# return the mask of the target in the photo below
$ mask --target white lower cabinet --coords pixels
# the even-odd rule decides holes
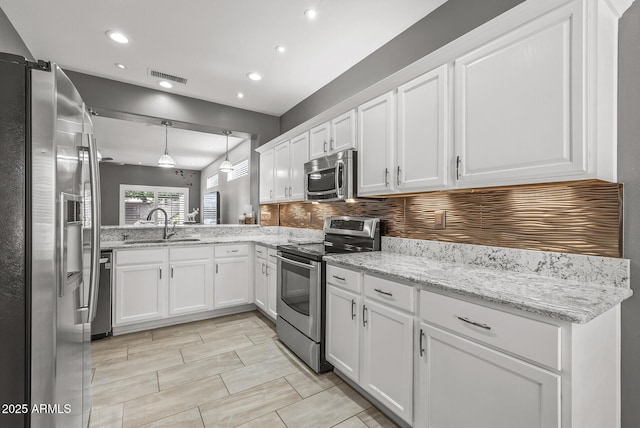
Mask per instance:
[[[254,275],[255,293],[254,302],[256,306],[266,312],[267,283],[266,268],[266,262],[264,259],[260,259],[256,258],[254,264]]]
[[[213,308],[212,301],[213,290],[212,265],[212,251],[210,247],[194,247],[190,248],[170,248],[170,258],[169,305],[169,315],[178,315],[209,310]]]
[[[554,428],[560,426],[560,394],[561,376],[556,374],[427,324],[420,323],[420,355],[419,398],[416,404],[418,423],[419,427]]]
[[[276,255],[277,251],[274,249],[269,249],[268,253],[266,269],[267,285],[266,314],[275,321],[277,318],[277,266]]]
[[[253,303],[253,285],[251,281],[253,279],[250,273],[249,244],[234,244],[232,245],[217,245],[215,248],[215,267],[214,308],[216,309],[243,304]]]
[[[361,319],[358,308],[362,308],[361,297],[357,294],[344,290],[328,283],[326,291],[326,358],[334,367],[354,381],[359,383],[360,335],[360,325]]]
[[[254,304],[275,322],[277,315],[277,268],[276,255],[277,251],[260,245],[256,245],[255,252],[254,274],[255,282],[255,293]]]
[[[114,293],[114,325],[160,319],[166,316],[167,274],[164,261],[155,262],[142,264],[134,264],[123,266],[116,266],[116,271]]]

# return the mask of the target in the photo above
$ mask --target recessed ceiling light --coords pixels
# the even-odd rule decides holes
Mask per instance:
[[[316,10],[312,9],[308,9],[304,11],[305,16],[309,19],[315,19],[317,15],[317,14]]]
[[[106,35],[112,40],[119,43],[124,44],[128,43],[129,39],[123,34],[122,33],[117,31],[110,30],[106,32]]]
[[[173,87],[173,85],[169,82],[165,80],[160,80],[162,81],[158,81],[158,83],[161,87],[166,88],[168,89]]]
[[[259,73],[255,72],[251,72],[247,74],[247,76],[250,80],[257,81],[261,80],[262,78],[262,77]]]
[[[142,162],[139,161],[138,164],[141,165],[142,165]]]
[[[121,69],[126,69],[126,66],[124,64],[120,63],[115,63],[115,66]]]
[[[244,94],[242,92],[238,92],[237,95],[238,98],[240,99],[244,98]]]
[[[286,47],[281,45],[277,46],[275,47],[277,48],[275,48],[277,52],[281,53],[285,53],[286,51]]]

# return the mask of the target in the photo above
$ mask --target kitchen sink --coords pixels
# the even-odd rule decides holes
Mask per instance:
[[[151,239],[131,240],[125,241],[125,245],[130,244],[147,244],[160,243],[183,242],[197,242],[202,240],[199,238],[179,238],[175,239]]]

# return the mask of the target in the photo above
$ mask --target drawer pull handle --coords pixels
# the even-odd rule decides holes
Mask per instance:
[[[341,281],[345,281],[347,280],[343,277],[341,277],[334,275],[332,275],[334,279],[336,279]]]
[[[471,320],[465,317],[457,316],[458,319],[464,322],[474,326],[482,328],[487,330],[491,330],[491,327],[488,325],[483,323],[479,323]]]
[[[356,315],[355,312],[355,305],[356,303],[354,299],[352,299],[351,302],[351,316],[352,320],[355,319]]]
[[[423,330],[424,329],[420,329],[420,337],[419,341],[420,345],[420,356],[422,357],[424,354],[425,350],[423,346],[423,341],[425,334]]]
[[[362,318],[363,316],[363,326],[367,326],[366,325],[368,321],[366,318],[366,313],[367,309],[366,305],[363,305]]]
[[[237,250],[227,250],[227,253],[236,253],[240,251],[236,249]]]
[[[381,290],[381,289],[376,288],[373,290],[381,294],[386,295],[390,297],[394,296],[393,295],[392,293]]]

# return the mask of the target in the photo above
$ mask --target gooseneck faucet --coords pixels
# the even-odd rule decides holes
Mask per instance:
[[[176,233],[175,230],[175,222],[172,232],[168,233],[168,223],[169,219],[167,213],[163,208],[157,207],[152,209],[149,213],[147,217],[147,221],[150,221],[154,212],[157,211],[161,211],[164,215],[164,235],[163,239],[168,239]]]

